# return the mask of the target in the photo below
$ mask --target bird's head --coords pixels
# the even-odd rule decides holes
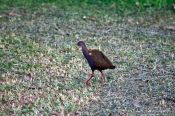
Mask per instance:
[[[82,41],[80,41],[76,44],[80,47],[85,46],[85,43]]]

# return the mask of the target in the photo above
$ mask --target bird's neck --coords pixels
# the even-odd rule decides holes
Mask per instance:
[[[85,57],[89,63],[90,67],[93,68],[94,67],[94,63],[90,55],[89,54],[88,50],[86,46],[82,46],[82,51]]]
[[[89,55],[89,53],[87,48],[84,44],[84,46],[82,46],[82,51],[84,55]]]

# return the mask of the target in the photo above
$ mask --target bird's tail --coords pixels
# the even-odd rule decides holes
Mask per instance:
[[[115,69],[116,66],[113,65],[110,69]]]

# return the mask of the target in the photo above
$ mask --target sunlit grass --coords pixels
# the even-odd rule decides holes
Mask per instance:
[[[61,107],[63,107],[66,112],[70,112],[75,110],[80,105],[86,104],[89,97],[92,93],[89,89],[84,86],[83,79],[81,76],[80,72],[81,65],[76,65],[76,63],[82,64],[82,62],[78,54],[76,57],[68,54],[72,54],[73,52],[77,52],[74,46],[69,46],[69,51],[61,52],[64,48],[56,49],[51,48],[48,46],[43,46],[28,39],[25,39],[22,37],[14,35],[8,36],[1,36],[0,42],[2,55],[0,64],[1,66],[1,92],[2,90],[1,99],[3,100],[3,104],[1,108],[3,112],[9,114],[12,109],[12,114],[28,114],[32,113],[33,114],[44,111],[46,114],[50,114],[54,111],[61,112]],[[89,94],[83,94],[87,92]]]

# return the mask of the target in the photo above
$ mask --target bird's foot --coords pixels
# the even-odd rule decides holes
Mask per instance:
[[[104,81],[102,80],[99,81],[102,83],[104,83]]]
[[[106,82],[104,78],[102,76],[100,80],[101,83],[105,83]]]
[[[87,86],[91,86],[90,82],[86,81],[85,83]]]
[[[100,82],[103,86],[105,83],[105,81],[101,80]]]

